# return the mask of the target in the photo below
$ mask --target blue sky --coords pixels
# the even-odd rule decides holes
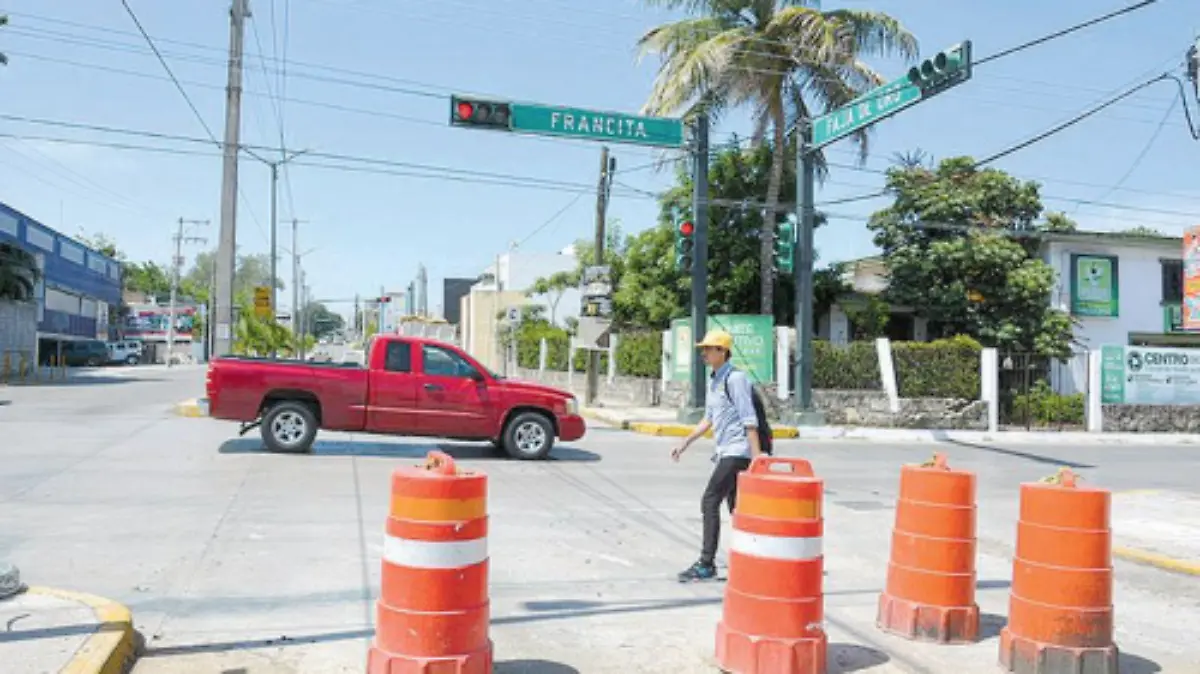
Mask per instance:
[[[382,0],[251,0],[242,141],[277,147],[281,114],[288,147],[413,164],[386,174],[328,169],[329,159],[298,159],[280,186],[280,219],[301,218],[301,251],[317,298],[342,299],[406,286],[422,262],[430,272],[431,308],[439,304],[443,276],[474,276],[514,240],[527,250],[553,251],[590,234],[595,185],[599,144],[449,129],[447,95],[468,91],[531,101],[637,112],[650,89],[657,62],[636,63],[635,40],[649,28],[673,17],[630,0],[520,0],[409,2]],[[834,169],[817,202],[877,190],[893,154],[919,148],[939,158],[957,154],[986,155],[1023,140],[1152,74],[1178,65],[1200,25],[1200,14],[1188,0],[1163,0],[1147,9],[978,68],[972,81],[879,125],[866,170]],[[181,149],[200,154],[170,154],[0,137],[0,200],[68,234],[100,231],[115,238],[132,259],[168,260],[175,219],[210,219],[209,247],[217,242],[221,162],[208,146],[0,121],[0,134],[80,139]],[[11,64],[0,71],[1,113],[205,138],[206,132],[144,42],[118,0],[0,0],[12,26],[0,32],[0,51],[8,52]],[[1179,105],[1167,117],[1176,89],[1163,83],[995,165],[1041,183],[1048,208],[1067,210],[1086,229],[1122,229],[1144,224],[1172,234],[1200,221],[1200,145],[1190,140]],[[971,37],[978,58],[1128,3],[963,0],[933,3],[857,1],[825,4],[888,11],[917,35],[925,54]],[[229,4],[226,0],[129,0],[213,133],[222,136]],[[269,172],[260,162],[244,158],[238,240],[242,252],[268,251]],[[874,250],[862,221],[880,201],[830,206],[837,218],[816,237],[822,262],[860,257]],[[657,204],[635,190],[660,191],[670,176],[643,168],[619,174],[609,214],[629,233],[653,225]],[[557,182],[551,189],[463,181],[431,166]],[[654,150],[612,145],[621,172],[653,162]],[[855,156],[845,142],[830,149],[830,160],[851,166]],[[713,131],[716,139],[748,130],[736,116]],[[873,63],[887,77],[903,73],[903,63]],[[288,78],[283,86],[276,70],[286,44]],[[290,227],[281,227],[281,242],[289,245]]]

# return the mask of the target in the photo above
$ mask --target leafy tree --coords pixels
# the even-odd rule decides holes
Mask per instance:
[[[1054,281],[1053,269],[1036,257],[1040,231],[1074,229],[1074,223],[1060,213],[1038,222],[1042,209],[1038,183],[1019,180],[999,170],[977,168],[969,157],[944,159],[936,168],[904,167],[889,169],[886,185],[894,197],[894,204],[871,215],[868,225],[891,273],[886,299],[893,304],[913,306],[918,315],[928,318],[931,338],[968,334],[988,346],[1065,358],[1072,338],[1072,323],[1069,316],[1051,306],[1050,297]]]
[[[0,15],[0,27],[7,25],[8,21],[7,15]],[[0,52],[0,65],[7,65],[7,59],[6,55],[2,52]]]
[[[161,298],[170,294],[171,279],[168,269],[153,262],[126,262],[123,266],[123,286],[126,291],[143,293]]]
[[[858,341],[873,340],[887,335],[887,327],[890,321],[890,306],[878,296],[868,296],[862,305],[855,305],[843,306],[844,311],[854,327],[854,332],[851,336],[851,340]]]
[[[76,238],[77,240],[90,248],[118,261],[124,262],[126,258],[125,254],[119,249],[115,241],[103,233],[98,232],[90,235],[81,229],[79,234]]]
[[[323,303],[313,302],[307,305],[304,310],[304,321],[308,331],[316,340],[331,336],[345,329],[345,320],[342,315],[328,309]]]
[[[579,271],[558,272],[548,277],[537,279],[527,292],[530,297],[541,295],[548,297],[549,320],[550,324],[556,324],[556,311],[564,293],[569,289],[578,287],[580,280]]]
[[[1121,231],[1120,234],[1127,236],[1137,237],[1166,238],[1165,234],[1159,230],[1144,225],[1140,225],[1135,227]]]
[[[716,115],[749,105],[756,124],[755,141],[762,139],[770,129],[773,148],[785,148],[788,119],[808,119],[844,105],[885,80],[859,57],[898,55],[910,60],[918,54],[917,40],[893,17],[877,11],[839,9],[826,11],[795,0],[646,0],[647,4],[690,11],[694,16],[652,29],[637,43],[643,55],[656,53],[663,59],[654,87],[644,109],[649,114],[674,114],[687,109],[686,117],[700,108]],[[784,186],[785,154],[777,153],[773,157],[765,193],[767,218],[760,220],[759,257],[761,313],[771,314],[775,306],[770,265],[777,204]],[[868,150],[868,130],[854,134],[864,161]],[[818,169],[824,176],[824,157],[817,157]]]
[[[270,254],[257,254],[238,256],[233,289],[235,297],[252,297],[255,286],[270,285]],[[181,293],[202,303],[208,302],[214,276],[215,264],[215,252],[208,251],[197,254],[192,266],[182,277],[180,283]],[[285,290],[285,285],[280,278],[276,286],[278,290]]]
[[[41,276],[35,256],[22,248],[12,243],[0,243],[0,300],[23,301],[33,300],[36,285]]]

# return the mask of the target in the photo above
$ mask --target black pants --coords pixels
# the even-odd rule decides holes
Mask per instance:
[[[707,565],[713,565],[719,544],[720,524],[720,507],[722,500],[727,502],[730,513],[735,510],[738,474],[749,467],[751,459],[740,457],[723,457],[716,464],[702,498],[701,507],[703,522],[703,540],[700,561]]]

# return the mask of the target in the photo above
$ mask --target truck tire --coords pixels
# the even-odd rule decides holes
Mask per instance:
[[[523,412],[512,418],[505,428],[502,439],[503,447],[512,458],[523,460],[541,460],[546,458],[553,446],[555,436],[552,423],[545,415],[537,412]]]
[[[317,432],[317,420],[312,408],[306,403],[298,401],[281,401],[273,405],[265,412],[260,429],[263,441],[269,451],[281,453],[303,453],[310,452]]]

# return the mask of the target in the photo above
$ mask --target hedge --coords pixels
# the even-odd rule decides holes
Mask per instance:
[[[1015,395],[1012,402],[1011,420],[1015,422],[1030,421],[1039,426],[1064,425],[1083,425],[1085,420],[1085,402],[1083,393],[1066,395],[1053,392],[1046,380],[1038,380],[1028,393]]]
[[[543,338],[547,343],[547,370],[566,371],[566,356],[569,345],[569,335],[564,329],[542,324],[530,324],[521,328],[518,333],[518,365],[523,368],[535,369],[539,366],[540,343]],[[661,375],[661,335],[657,333],[627,333],[619,336],[616,353],[617,374],[625,376],[648,377],[657,377]],[[575,353],[573,361],[575,372],[585,371],[587,362],[587,352],[580,350]],[[608,354],[602,351],[600,367],[602,372],[608,371]]]
[[[978,399],[980,390],[980,344],[969,337],[957,337],[931,342],[892,342],[893,360],[896,371],[899,396],[903,398],[931,397],[940,398]],[[845,346],[837,346],[824,341],[815,341],[814,387],[818,389],[859,390],[875,390],[881,387],[875,342],[855,342]]]

